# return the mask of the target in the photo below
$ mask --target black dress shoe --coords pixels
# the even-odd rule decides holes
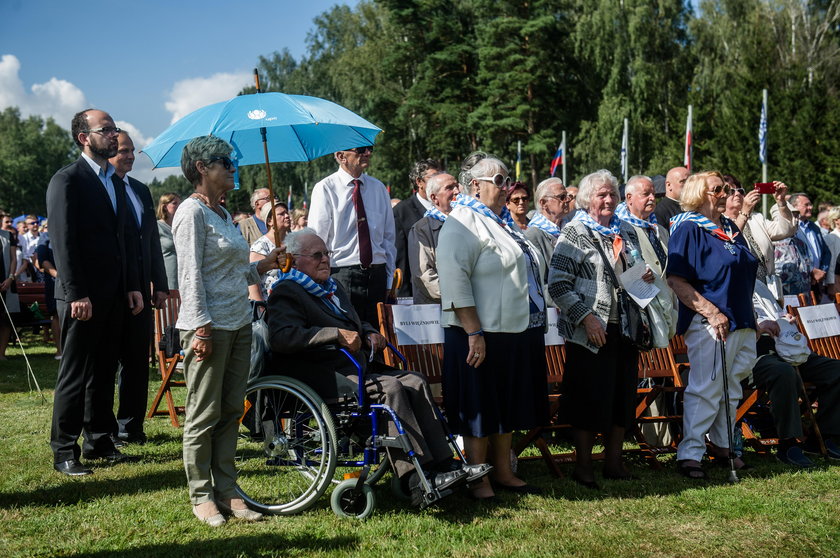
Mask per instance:
[[[83,457],[88,460],[93,460],[97,459],[106,461],[113,464],[136,462],[141,459],[137,456],[132,456],[124,454],[115,448],[114,450],[101,452],[96,451],[83,454]]]
[[[83,476],[93,474],[92,470],[84,466],[77,460],[73,459],[54,464],[54,469],[63,474],[70,476]]]

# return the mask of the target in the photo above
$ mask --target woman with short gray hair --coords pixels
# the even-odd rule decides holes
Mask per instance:
[[[180,330],[184,356],[184,371],[187,390],[183,444],[183,456],[194,516],[215,528],[226,522],[220,510],[251,522],[263,516],[248,508],[236,492],[236,468],[234,462],[239,418],[243,415],[245,390],[250,364],[251,330],[251,313],[247,298],[248,286],[257,282],[261,273],[277,268],[286,248],[282,246],[273,250],[263,259],[248,265],[249,247],[220,201],[224,194],[233,189],[235,166],[230,157],[233,149],[230,144],[214,136],[204,136],[191,140],[183,149],[181,163],[183,174],[195,187],[194,193],[182,203],[175,214],[172,227],[178,262],[179,285],[182,302],[176,326]]]
[[[546,263],[550,261],[560,234],[563,219],[569,212],[569,196],[563,183],[559,178],[551,177],[541,182],[537,187],[535,196],[536,210],[529,223],[524,236],[540,250]]]
[[[603,478],[626,480],[634,478],[622,463],[622,446],[626,429],[634,426],[638,351],[622,337],[619,326],[616,277],[635,263],[631,251],[640,245],[632,226],[620,220],[614,213],[619,201],[617,181],[609,171],[601,170],[586,176],[580,183],[577,199],[580,209],[570,223],[562,229],[549,269],[549,294],[560,310],[559,325],[560,334],[566,339],[566,363],[562,389],[564,401],[573,430],[576,458],[573,480],[589,488],[597,489],[592,462],[592,452],[597,432],[604,434],[605,458]],[[655,279],[649,268],[642,278],[649,283]]]
[[[545,316],[543,262],[537,250],[525,239],[505,206],[506,193],[512,187],[507,168],[499,159],[487,157],[474,163],[470,161],[460,175],[466,183],[465,193],[456,198],[440,232],[437,259],[444,330],[443,386],[447,417],[453,431],[464,436],[465,449],[473,463],[489,462],[493,467],[492,484],[482,481],[471,488],[475,499],[493,498],[495,489],[528,494],[539,491],[516,476],[511,468],[510,453],[513,430],[525,430],[545,424],[548,418],[544,344]],[[468,192],[477,192],[478,199]]]

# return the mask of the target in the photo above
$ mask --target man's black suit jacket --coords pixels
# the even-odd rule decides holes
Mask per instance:
[[[139,228],[139,238],[140,246],[139,255],[140,259],[139,263],[140,275],[145,306],[149,308],[150,294],[150,282],[153,286],[152,291],[168,292],[167,277],[160,244],[160,239],[154,205],[149,189],[142,183],[132,177],[128,177],[129,185],[142,204],[143,211],[141,224]],[[133,217],[129,216],[133,224],[135,222]]]
[[[412,297],[412,278],[409,260],[408,241],[408,234],[414,224],[424,216],[426,209],[418,200],[415,193],[408,198],[402,201],[393,208],[396,233],[396,267],[402,270],[403,278],[402,284],[397,292],[397,296],[404,297]]]
[[[51,242],[58,274],[55,285],[55,298],[68,303],[89,297],[95,308],[97,301],[112,300],[115,296],[124,299],[128,291],[141,290],[139,272],[137,265],[139,242],[137,228],[126,213],[127,201],[119,189],[124,187],[118,177],[113,176],[118,201],[116,214],[106,190],[86,160],[81,157],[76,161],[61,169],[51,179],[47,192],[47,203]]]

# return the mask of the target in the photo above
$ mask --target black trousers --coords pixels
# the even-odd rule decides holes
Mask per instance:
[[[149,354],[153,324],[153,312],[150,301],[144,301],[144,309],[136,317],[129,312],[125,322],[124,335],[119,358],[118,387],[119,401],[117,415],[117,430],[114,434],[143,434],[143,426],[148,400],[149,372]]]
[[[384,264],[375,264],[365,270],[358,266],[331,268],[331,275],[334,280],[340,283],[349,296],[352,304],[362,321],[367,322],[379,330],[379,322],[376,307],[378,302],[384,302],[386,298],[387,273]]]
[[[79,436],[84,434],[84,452],[108,453],[114,449],[110,436],[115,428],[115,417],[113,411],[115,374],[117,367],[125,320],[129,310],[124,296],[110,298],[93,302],[93,317],[87,321],[81,321],[70,317],[70,305],[58,300],[58,310],[62,325],[62,342],[63,352],[55,389],[50,444],[56,463],[80,458]]]

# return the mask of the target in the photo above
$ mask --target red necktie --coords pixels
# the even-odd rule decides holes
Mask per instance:
[[[369,267],[372,262],[372,252],[369,229],[361,193],[361,181],[355,178],[352,182],[354,186],[353,193],[353,202],[357,217],[357,225],[359,245],[360,263],[363,268]]]

